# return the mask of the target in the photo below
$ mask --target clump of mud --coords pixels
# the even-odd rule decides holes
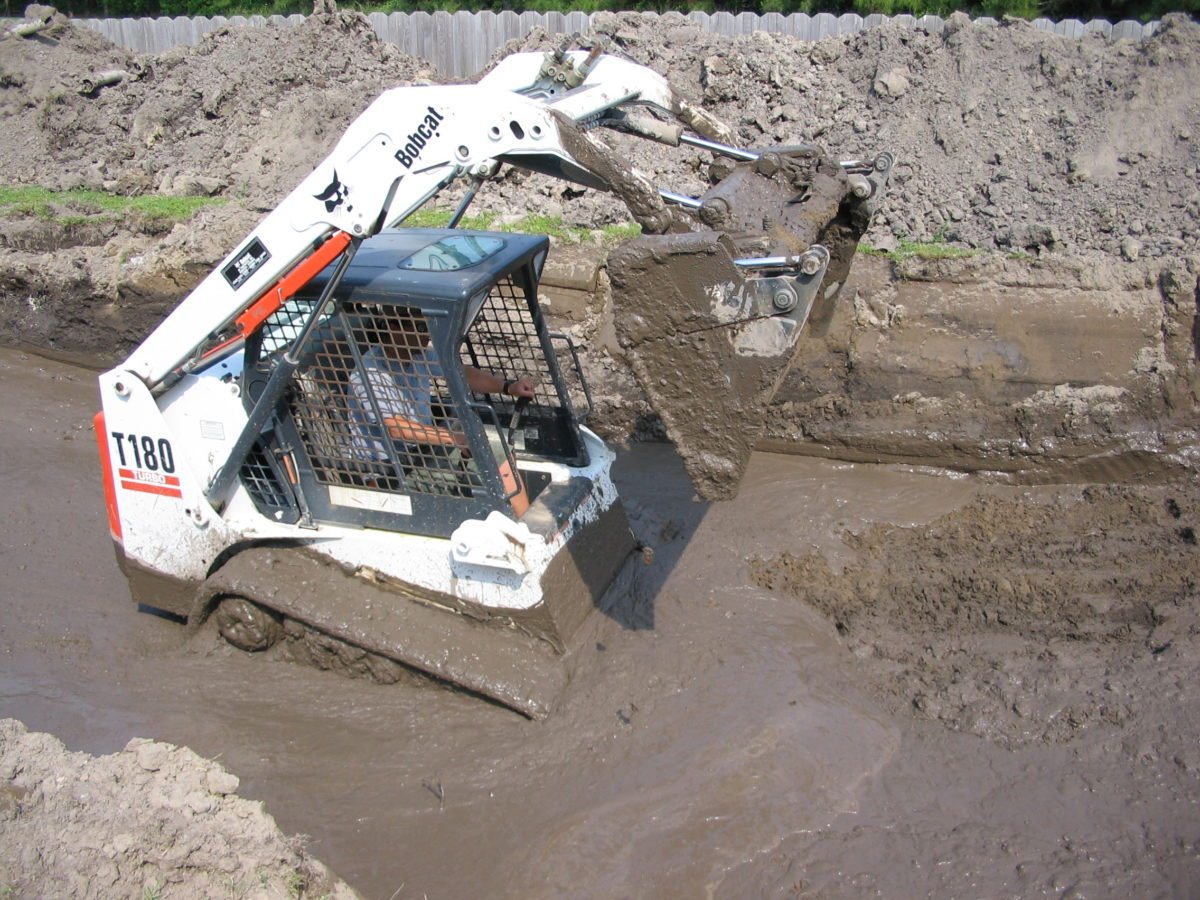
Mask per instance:
[[[302,840],[285,838],[261,804],[237,797],[238,778],[186,748],[134,738],[122,752],[100,757],[69,751],[52,735],[27,731],[19,721],[0,719],[0,881],[6,896],[81,897],[139,897],[162,896],[288,898],[321,897],[350,899],[359,896],[304,850]]]
[[[705,32],[678,14],[594,15],[593,28],[615,51],[650,66],[735,129],[742,145],[754,147],[815,141],[843,160],[891,150],[899,163],[869,241],[890,250],[898,239],[959,241],[976,248],[1021,251],[1089,252],[1160,257],[1200,246],[1200,97],[1189,86],[1200,80],[1200,25],[1182,16],[1167,16],[1155,37],[1145,42],[1109,41],[1097,35],[1071,40],[1042,32],[1017,19],[989,27],[955,15],[942,35],[891,25],[812,43],[764,33],[730,38]],[[661,188],[702,191],[704,155],[615,139]],[[605,221],[627,218],[616,204],[590,199],[580,205],[570,190],[543,184],[543,190],[573,218]],[[547,49],[559,39],[536,32],[511,48]]]
[[[820,554],[785,555],[751,564],[758,585],[791,593],[828,615],[852,653],[861,659],[879,694],[894,707],[1009,746],[1067,742],[1105,725],[1125,729],[1136,745],[1140,721],[1171,720],[1171,708],[1199,700],[1194,676],[1200,655],[1200,546],[1200,491],[1193,482],[1167,486],[1086,486],[1015,498],[983,497],[921,529],[879,526],[844,538],[856,556],[843,572],[834,572]],[[1200,768],[1200,751],[1182,732],[1157,750],[1190,771]]]

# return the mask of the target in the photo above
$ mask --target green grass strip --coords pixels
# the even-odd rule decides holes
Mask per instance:
[[[941,241],[921,242],[901,240],[895,250],[887,251],[875,248],[865,243],[859,243],[858,252],[867,255],[886,257],[897,262],[913,258],[926,259],[949,259],[966,258],[979,255],[979,250],[954,246]]]
[[[155,195],[123,196],[100,191],[84,190],[56,191],[41,187],[29,186],[0,185],[0,211],[28,215],[76,224],[97,218],[117,219],[132,215],[175,222],[188,220],[204,207],[226,203],[224,198],[189,196],[169,196]]]

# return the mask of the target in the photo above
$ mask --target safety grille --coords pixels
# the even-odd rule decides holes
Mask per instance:
[[[317,480],[322,484],[467,498],[483,485],[478,467],[461,449],[466,446],[460,411],[454,402],[430,340],[429,323],[420,311],[405,307],[361,303],[329,320],[318,332],[295,383],[290,409]]]
[[[265,356],[284,350],[291,346],[299,335],[316,302],[316,298],[298,298],[294,297],[269,316],[263,328],[261,354]]]
[[[293,504],[291,497],[284,487],[270,463],[267,453],[260,441],[255,443],[248,454],[240,472],[242,483],[257,505],[274,509],[290,508]]]
[[[524,292],[508,277],[493,286],[469,330],[461,351],[463,363],[492,372],[509,380],[528,375],[535,384],[534,405],[548,410],[561,405],[546,355],[543,351],[537,327]]]

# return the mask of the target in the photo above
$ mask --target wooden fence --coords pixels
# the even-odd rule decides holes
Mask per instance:
[[[523,36],[536,25],[552,33],[588,32],[592,16],[581,12],[440,12],[372,13],[367,16],[380,37],[410,54],[429,61],[446,77],[457,78],[473,75],[482,69],[493,52],[507,41]],[[731,36],[760,31],[786,34],[806,41],[858,31],[891,21],[932,32],[941,31],[945,21],[937,16],[832,15],[728,13],[691,12],[685,18],[706,31]],[[158,54],[178,45],[195,45],[207,33],[225,25],[245,26],[292,25],[305,21],[302,15],[282,16],[83,19],[79,21],[122,46],[139,53]],[[1151,36],[1159,23],[1088,21],[1035,19],[1031,25],[1069,38],[1096,32],[1112,39],[1142,39]],[[975,21],[994,24],[996,20],[984,17]]]

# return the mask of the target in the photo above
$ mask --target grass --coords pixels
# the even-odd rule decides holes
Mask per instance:
[[[978,255],[980,251],[973,249],[954,246],[937,239],[933,241],[923,242],[901,240],[896,250],[886,251],[874,248],[864,243],[860,243],[858,252],[869,255],[886,257],[896,262],[914,258],[925,259],[951,259],[972,257]]]
[[[286,881],[286,886],[289,897],[296,898],[301,897],[304,892],[306,881],[303,875],[298,870],[292,870],[289,874]]]
[[[180,222],[188,220],[204,207],[225,203],[223,198],[188,196],[167,196],[155,195],[125,196],[89,190],[54,191],[46,188],[29,186],[0,185],[0,212],[34,216],[68,225],[75,225],[98,220],[120,220],[130,216],[135,216],[168,222]]]
[[[567,225],[561,218],[535,214],[524,216],[519,219],[502,221],[498,213],[482,213],[477,215],[467,215],[460,221],[460,228],[546,235],[554,239],[571,243],[615,243],[627,240],[640,234],[640,226],[632,222],[609,225],[596,229]],[[447,209],[422,209],[413,212],[401,224],[406,227],[446,227],[452,216],[452,211]]]

